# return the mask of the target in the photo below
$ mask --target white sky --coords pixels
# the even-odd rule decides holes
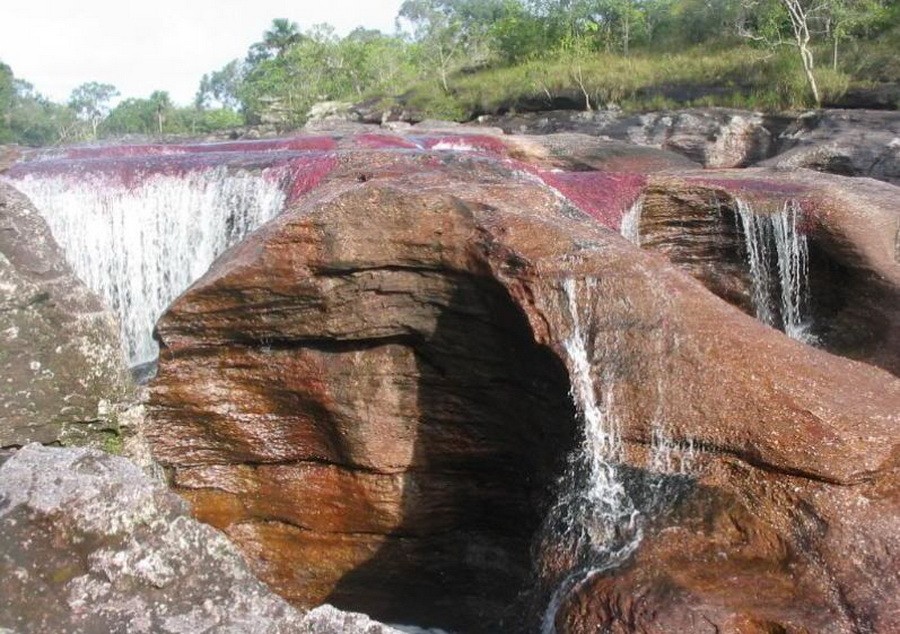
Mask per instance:
[[[343,36],[357,26],[376,28],[388,33],[394,32],[394,20],[402,0],[106,0],[10,0],[0,10],[0,59],[11,67],[16,77],[31,82],[37,90],[55,101],[66,102],[73,88],[84,82],[95,81],[114,84],[124,97],[146,97],[155,90],[167,90],[177,104],[186,105],[191,103],[203,74],[220,68],[234,58],[242,58],[251,44],[259,40],[274,18],[295,20],[303,31],[317,23],[328,22]]]

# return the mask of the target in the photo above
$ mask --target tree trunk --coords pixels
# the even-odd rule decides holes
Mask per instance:
[[[809,47],[810,36],[807,18],[800,0],[780,0],[788,11],[795,37],[795,42],[801,57],[807,79],[814,97],[815,103],[817,107],[821,105],[821,100],[813,71],[814,65],[813,54]]]

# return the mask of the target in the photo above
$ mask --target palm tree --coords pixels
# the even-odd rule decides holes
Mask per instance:
[[[165,121],[167,113],[174,107],[168,92],[156,90],[150,95],[149,100],[155,109],[157,126],[159,135],[163,134],[163,125]]]
[[[274,19],[270,28],[263,35],[263,43],[266,48],[275,51],[276,57],[282,57],[285,52],[293,45],[297,43],[302,39],[302,35],[296,22],[283,18]]]

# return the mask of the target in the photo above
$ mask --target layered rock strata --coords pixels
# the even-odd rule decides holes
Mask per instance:
[[[812,631],[890,631],[897,623],[897,430],[900,383],[886,372],[794,342],[724,302],[660,255],[640,251],[534,179],[482,156],[376,153],[343,155],[323,186],[226,254],[170,308],[157,327],[163,350],[150,404],[153,449],[198,517],[228,533],[263,580],[299,606],[328,601],[384,619],[470,631],[533,630],[542,616],[520,606],[545,605],[565,571],[565,554],[553,549],[565,536],[542,533],[542,518],[557,493],[554,484],[582,433],[568,391],[574,365],[566,343],[581,331],[594,392],[623,440],[621,459],[638,489],[667,472],[658,459],[661,451],[695,448],[686,488],[660,512],[641,505],[644,539],[623,566],[589,573],[557,603],[549,619],[561,631]],[[858,247],[869,263],[880,261],[882,251]]]
[[[900,375],[900,260],[897,255],[900,236],[900,216],[897,205],[897,188],[874,180],[825,175],[805,170],[790,171],[755,168],[743,170],[722,170],[659,175],[649,178],[638,229],[641,247],[660,252],[720,296],[753,315],[752,286],[745,233],[738,216],[737,201],[745,201],[756,214],[766,215],[781,211],[787,200],[796,203],[799,211],[799,230],[808,242],[808,310],[809,328],[818,345],[832,352],[876,365]]]

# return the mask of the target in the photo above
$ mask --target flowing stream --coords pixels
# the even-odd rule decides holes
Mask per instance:
[[[635,551],[643,536],[645,519],[670,498],[669,485],[688,474],[693,456],[693,443],[675,443],[669,437],[664,398],[665,333],[649,334],[658,350],[654,398],[656,405],[651,425],[652,435],[646,469],[642,474],[630,473],[623,465],[622,416],[630,404],[617,397],[616,367],[610,361],[621,344],[616,333],[608,333],[592,338],[589,332],[594,317],[589,307],[579,305],[579,296],[593,298],[598,282],[593,277],[580,280],[568,279],[563,282],[563,291],[572,325],[571,333],[564,343],[571,384],[571,396],[583,423],[582,443],[570,460],[557,500],[548,517],[549,530],[575,554],[576,564],[557,585],[544,614],[541,627],[543,634],[554,634],[557,612],[565,599],[594,577],[621,564]],[[597,364],[597,346],[603,346],[609,358],[600,364],[602,376],[596,381],[591,368]]]

